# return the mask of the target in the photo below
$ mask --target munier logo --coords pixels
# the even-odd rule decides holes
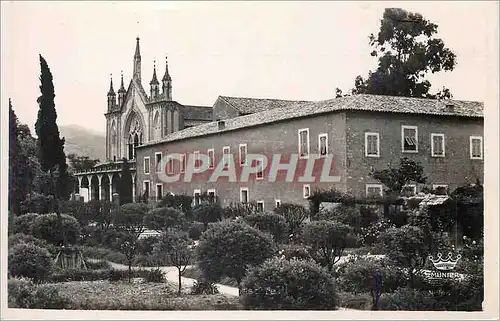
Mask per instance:
[[[461,256],[460,254],[457,255],[456,260],[452,260],[452,252],[448,253],[448,257],[444,259],[442,258],[442,254],[440,253],[437,254],[437,259],[433,259],[433,257],[429,255],[429,259],[433,264],[435,268],[441,271],[446,271],[453,270],[458,262],[460,260]]]
[[[342,179],[338,174],[332,175],[335,171],[333,160],[333,155],[326,155],[310,154],[305,157],[294,154],[275,154],[268,156],[261,154],[246,154],[244,161],[240,159],[235,161],[232,154],[225,154],[216,163],[213,154],[194,153],[189,155],[176,153],[172,153],[163,156],[157,168],[158,178],[164,182],[169,183],[179,182],[182,178],[182,182],[191,182],[194,176],[207,177],[208,182],[216,182],[220,178],[224,177],[230,182],[248,182],[252,174],[257,179],[265,180],[269,182],[277,182],[279,172],[286,172],[284,182],[312,183],[316,182],[337,183]],[[296,172],[302,176],[296,178]]]

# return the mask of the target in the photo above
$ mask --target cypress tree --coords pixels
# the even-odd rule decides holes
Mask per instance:
[[[132,175],[130,170],[130,166],[126,158],[121,159],[123,162],[121,172],[121,177],[119,181],[118,192],[119,190],[119,200],[121,205],[133,202],[132,187]]]
[[[59,205],[59,198],[69,196],[69,175],[67,171],[68,168],[64,151],[64,139],[61,139],[56,121],[57,117],[54,100],[55,96],[52,74],[45,59],[40,55],[41,74],[40,79],[41,83],[40,87],[41,95],[38,99],[39,106],[38,117],[35,125],[40,151],[39,157],[42,170],[49,173],[51,177],[51,193],[54,197],[56,214],[61,228],[62,226]],[[66,241],[62,229],[60,229],[62,235],[60,241],[63,246]]]
[[[20,169],[19,159],[21,147],[19,142],[17,138],[17,134],[18,120],[12,107],[11,101],[9,98],[9,186],[8,205],[9,211],[19,215],[20,209],[20,201],[21,203],[20,195],[20,180],[19,173]]]

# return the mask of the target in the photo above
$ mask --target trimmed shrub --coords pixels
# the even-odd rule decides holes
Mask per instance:
[[[223,210],[219,204],[217,203],[202,202],[194,207],[192,210],[192,215],[195,220],[204,224],[204,228],[207,230],[209,223],[219,222],[222,218],[222,214]]]
[[[13,235],[9,236],[8,240],[8,244],[9,248],[11,248],[16,245],[23,243],[26,244],[30,244],[30,243],[40,247],[45,248],[49,251],[50,254],[55,256],[57,253],[57,248],[52,245],[48,244],[43,240],[41,240],[31,235],[27,235],[22,233],[18,233]]]
[[[59,228],[58,219],[56,213],[51,213],[38,216],[35,220],[33,224],[33,235],[51,244],[58,245],[60,238],[61,232]],[[76,244],[78,239],[80,235],[80,226],[76,218],[66,214],[61,214],[62,224],[62,228],[66,238],[66,241],[70,244]]]
[[[8,265],[9,275],[13,276],[17,276],[30,278],[37,282],[42,281],[52,273],[54,266],[53,260],[49,252],[43,248],[30,243],[28,244],[22,243],[13,247],[9,250]]]
[[[147,270],[147,271],[144,276],[144,280],[145,282],[158,283],[162,283],[166,281],[165,275],[167,274],[160,269],[158,268],[155,269]]]
[[[199,240],[201,236],[205,229],[204,228],[204,224],[200,222],[193,222],[189,227],[187,230],[189,238],[190,238],[193,240]]]
[[[40,214],[32,213],[29,213],[14,217],[13,222],[13,233],[16,234],[18,233],[31,234],[33,225],[35,220],[39,215]]]
[[[147,213],[144,217],[144,225],[148,228],[160,232],[164,231],[170,228],[176,228],[182,226],[185,219],[185,215],[179,210],[174,208],[168,207],[158,207],[147,212]]]
[[[141,255],[145,255],[152,254],[154,244],[158,242],[158,236],[147,236],[149,237],[142,238],[138,240],[138,245],[137,252]]]
[[[334,283],[329,273],[313,262],[294,260],[289,261],[275,258],[267,261],[250,271],[243,281],[240,300],[246,309],[281,310],[332,310],[337,308],[337,297]]]
[[[29,305],[25,308],[36,309],[63,309],[67,308],[70,302],[69,299],[59,294],[58,289],[54,285],[46,284],[41,285],[37,286],[35,292],[31,295]]]
[[[32,294],[34,290],[34,286],[31,280],[22,278],[12,278],[8,280],[8,308],[24,308],[28,306]]]
[[[194,281],[194,282],[191,288],[190,293],[192,295],[209,295],[218,294],[219,292],[218,288],[217,287],[214,283],[207,280],[201,279]]]
[[[197,249],[198,265],[204,276],[210,280],[216,281],[224,276],[228,276],[236,279],[239,284],[246,273],[248,267],[257,266],[275,254],[275,246],[271,236],[244,223],[234,221],[232,222],[221,222],[213,224],[201,237]]]
[[[85,263],[86,267],[91,270],[109,269],[111,267],[109,262],[104,260],[96,261],[90,261],[86,260]]]
[[[306,260],[311,260],[313,259],[309,253],[309,249],[303,246],[297,245],[292,245],[294,244],[290,245],[286,245],[282,246],[278,253],[278,257],[289,260],[293,259]]]
[[[434,311],[443,310],[433,296],[431,291],[424,291],[408,288],[400,288],[395,291],[396,292],[383,294],[380,299],[379,304],[379,310],[394,310],[417,311]]]
[[[262,231],[270,233],[273,237],[276,242],[280,242],[286,240],[288,237],[289,228],[288,224],[283,216],[273,213],[257,213],[246,216],[244,219],[249,225]]]
[[[289,234],[295,235],[299,233],[302,225],[305,220],[309,217],[309,212],[304,206],[296,204],[284,203],[279,206],[279,207],[274,209],[275,213],[283,216],[288,224],[289,230]]]
[[[37,213],[44,214],[52,212],[55,208],[55,204],[53,196],[49,195],[39,194],[41,193],[32,192],[34,193],[29,193],[26,197],[26,199],[21,202],[21,213]]]
[[[50,282],[55,282],[55,283],[59,282],[82,281],[88,281],[105,280],[109,279],[109,274],[110,269],[87,270],[81,269],[66,269],[55,272],[52,275],[49,279]]]

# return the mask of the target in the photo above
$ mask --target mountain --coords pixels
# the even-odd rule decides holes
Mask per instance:
[[[100,159],[101,163],[105,161],[106,152],[105,151],[106,139],[104,133],[99,132],[76,125],[59,125],[60,137],[65,137],[65,154],[67,155],[73,153],[77,154],[79,156],[87,156],[92,159]]]

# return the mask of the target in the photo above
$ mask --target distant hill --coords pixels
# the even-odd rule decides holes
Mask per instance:
[[[101,163],[105,161],[106,152],[105,151],[106,138],[104,133],[97,132],[77,125],[59,125],[60,137],[65,137],[65,154],[67,155],[73,153],[77,154],[79,156],[87,156],[92,159],[100,159]]]

